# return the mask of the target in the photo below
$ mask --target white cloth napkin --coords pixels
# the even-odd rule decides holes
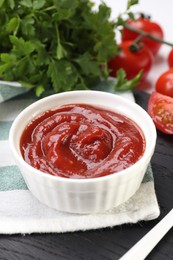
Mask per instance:
[[[142,220],[151,220],[156,218],[159,216],[160,212],[155,192],[153,176],[151,167],[149,166],[142,183],[139,189],[134,196],[129,199],[128,201],[117,207],[103,213],[85,215],[64,213],[47,207],[39,202],[29,191],[17,166],[16,166],[8,144],[8,134],[12,123],[16,116],[27,106],[32,103],[35,99],[30,93],[24,94],[10,100],[3,102],[1,102],[23,92],[27,92],[25,88],[18,86],[9,86],[4,83],[0,85],[0,95],[1,99],[0,110],[0,233],[3,234],[28,233],[45,232],[70,232],[82,230],[86,230],[110,227],[126,223],[135,223]],[[126,92],[120,95],[135,101],[131,92]],[[7,92],[5,92],[5,86],[7,86]]]

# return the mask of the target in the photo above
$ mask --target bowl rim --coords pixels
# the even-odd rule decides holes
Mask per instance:
[[[130,106],[138,108],[145,116],[150,123],[152,130],[152,143],[149,148],[151,153],[155,147],[157,135],[155,126],[151,118],[148,114],[144,109],[134,102],[116,94],[117,93],[112,93],[95,90],[77,90],[73,91],[70,91],[53,94],[49,96],[43,98],[34,102],[30,105],[20,112],[13,122],[9,134],[9,142],[13,155],[19,164],[28,169],[28,173],[33,172],[32,174],[36,174],[44,178],[51,179],[57,182],[74,183],[91,183],[100,182],[114,178],[117,178],[122,175],[126,175],[133,170],[137,168],[146,160],[149,155],[145,150],[141,158],[137,162],[125,169],[115,173],[113,173],[103,176],[98,177],[81,179],[75,178],[68,178],[57,176],[52,175],[41,171],[28,164],[23,158],[21,154],[19,154],[16,147],[14,143],[14,138],[15,138],[14,134],[19,122],[28,111],[37,107],[41,104],[49,101],[57,97],[62,98],[69,95],[73,96],[80,93],[80,94],[84,93],[90,93],[102,96],[114,96],[115,98],[127,103],[131,105]],[[32,118],[37,116],[41,113],[49,109],[41,109],[41,112],[40,112]],[[81,104],[90,104],[88,101],[88,103],[81,101]],[[70,104],[78,104],[75,102],[71,102]],[[49,110],[50,109],[56,106],[50,106]],[[27,121],[29,122],[32,120],[31,118]],[[135,120],[133,121],[138,124]],[[144,134],[144,135],[146,139],[146,135]],[[64,105],[66,104],[68,103],[64,103]],[[98,105],[99,107],[99,102]],[[129,118],[132,119],[134,118]]]

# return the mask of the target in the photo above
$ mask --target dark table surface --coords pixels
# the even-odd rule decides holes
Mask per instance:
[[[110,228],[81,232],[58,234],[38,234],[24,235],[0,235],[0,259],[21,260],[39,259],[44,260],[52,260],[56,259],[75,260],[81,259],[82,260],[93,260],[97,259],[102,260],[117,260],[166,215],[173,208],[173,136],[163,134],[159,131],[158,133],[157,143],[154,155],[152,159],[152,166],[154,175],[156,192],[161,212],[160,216],[155,220],[145,222],[143,221],[136,224],[127,224]],[[153,250],[146,259],[161,260],[169,260],[173,259],[173,230],[172,228]],[[149,95],[139,91],[134,91],[136,102],[146,109]]]

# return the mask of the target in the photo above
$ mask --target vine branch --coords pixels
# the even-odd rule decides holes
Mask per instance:
[[[149,38],[155,41],[159,42],[163,44],[169,45],[169,46],[173,47],[173,43],[168,42],[157,37],[151,34],[139,29],[137,29],[132,26],[128,24],[126,24],[125,27],[126,28],[131,31],[135,32],[143,36],[144,38],[144,36]]]

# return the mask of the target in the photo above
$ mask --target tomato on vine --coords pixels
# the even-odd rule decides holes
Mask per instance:
[[[156,87],[156,91],[164,95],[169,96],[173,98],[173,68],[170,68],[169,70],[160,75],[160,76],[156,82],[155,89]]]
[[[161,94],[157,92],[153,92],[150,97],[149,99],[148,106],[148,112],[152,119],[157,129],[167,134],[173,134],[173,98]]]
[[[110,70],[110,76],[116,77],[116,74],[118,70],[122,68],[126,73],[126,75],[127,79],[131,79],[135,77],[140,71],[143,71],[141,79],[145,79],[147,75],[150,70],[153,63],[153,56],[151,52],[148,48],[147,46],[138,44],[139,45],[134,45],[134,41],[124,41],[119,45],[120,51],[118,55],[117,55],[108,62],[108,66]]]
[[[151,21],[148,17],[142,16],[135,20],[133,20],[129,19],[127,22],[127,26],[124,27],[122,31],[122,41],[133,40],[137,38],[140,34],[129,29],[128,30],[128,25],[138,30],[141,30],[150,34],[162,40],[164,35],[163,36],[163,31],[161,27],[158,23]],[[158,52],[161,46],[161,42],[159,42],[149,38],[149,37],[144,36],[142,40],[147,47],[151,50],[154,55],[156,55]]]

